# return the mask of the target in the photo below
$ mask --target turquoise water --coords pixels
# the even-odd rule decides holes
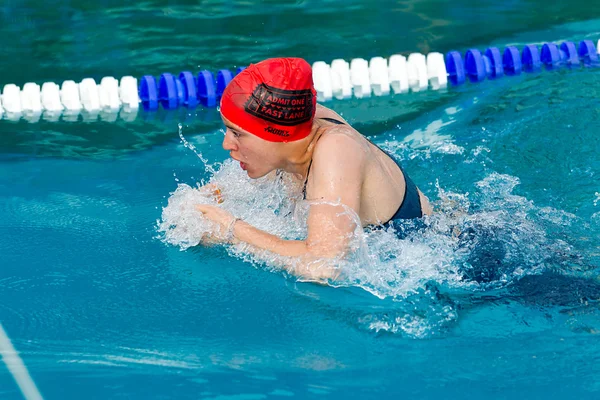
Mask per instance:
[[[336,287],[303,283],[278,271],[274,258],[250,259],[243,249],[191,246],[206,227],[189,213],[190,206],[201,200],[193,189],[198,182],[216,178],[230,196],[226,206],[257,225],[286,236],[301,236],[304,226],[286,213],[294,208],[283,196],[290,187],[247,180],[222,149],[219,118],[215,110],[142,113],[132,122],[0,121],[0,320],[44,398],[243,399],[284,398],[469,398],[596,399],[600,391],[599,301],[600,185],[598,132],[600,72],[591,68],[542,72],[436,92],[329,103],[372,140],[395,154],[440,212],[419,226],[407,222],[391,231],[366,232]],[[287,5],[268,2],[148,2],[125,8],[118,2],[6,2],[1,6],[2,84],[146,74],[232,67],[274,55],[298,55],[311,61],[457,49],[548,41],[599,39],[600,35],[599,5],[573,2],[563,6],[540,2],[430,2],[298,2]],[[0,365],[0,399],[23,398],[5,366]]]

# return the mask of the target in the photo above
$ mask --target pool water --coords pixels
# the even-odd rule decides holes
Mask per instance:
[[[141,112],[134,122],[0,121],[0,320],[44,399],[173,399],[384,398],[596,399],[600,394],[600,144],[597,139],[600,110],[600,69],[578,68],[529,74],[434,92],[327,103],[376,143],[394,154],[439,212],[422,222],[407,221],[390,229],[361,232],[340,281],[324,286],[300,281],[280,271],[276,257],[250,254],[242,247],[195,246],[209,227],[195,216],[192,205],[206,200],[195,189],[199,183],[218,181],[227,197],[224,206],[257,226],[286,237],[302,237],[306,205],[288,200],[294,182],[249,181],[220,146],[223,136],[216,109]],[[600,4],[577,1],[562,6],[540,1],[504,2],[378,1],[262,2],[260,6],[238,1],[185,2],[161,0],[123,7],[120,2],[6,2],[0,6],[3,84],[92,77],[152,74],[239,66],[271,56],[295,55],[311,61],[388,55],[398,52],[460,50],[546,41],[600,39]],[[0,399],[23,398],[7,367],[0,363]]]

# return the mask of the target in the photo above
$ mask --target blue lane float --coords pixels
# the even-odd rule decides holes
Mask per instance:
[[[197,95],[196,81],[193,75],[190,71],[185,71],[180,73],[179,80],[182,84],[183,93],[183,97],[182,104],[190,108],[195,108],[199,103]]]
[[[598,54],[596,48],[591,40],[585,40],[580,42],[579,49],[579,55],[586,65],[594,65],[598,64],[599,59]]]
[[[574,43],[569,41],[561,43],[560,50],[561,59],[569,66],[574,66],[579,65],[579,57]]]
[[[517,48],[513,46],[507,46],[503,54],[503,64],[504,70],[506,75],[511,76],[519,75],[521,73],[522,69],[521,57]]]
[[[448,76],[450,82],[454,85],[460,85],[465,83],[466,77],[465,69],[463,59],[458,51],[452,51],[447,53],[445,59],[446,69]]]
[[[537,72],[541,70],[541,65],[542,65],[538,48],[536,45],[526,45],[522,52],[521,62],[523,70],[527,72]]]
[[[469,49],[465,55],[465,67],[466,73],[469,78],[471,82],[479,82],[483,81],[486,77],[486,70],[483,58],[479,50],[475,49]]]
[[[156,80],[154,76],[146,75],[141,78],[140,82],[139,91],[139,95],[143,108],[147,110],[156,110],[158,107],[158,92]]]
[[[486,50],[485,55],[485,59],[489,60],[490,70],[488,77],[490,79],[494,79],[501,78],[504,74],[504,69],[502,61],[502,57],[500,52],[498,48],[494,47],[491,47]]]
[[[207,107],[215,107],[217,103],[217,98],[214,75],[208,70],[200,71],[197,77],[197,91],[199,100],[201,104]]]
[[[553,43],[544,43],[542,47],[540,57],[540,61],[545,65],[547,69],[553,69],[558,67],[561,62],[561,58],[559,50],[557,45]]]
[[[233,74],[229,70],[225,69],[222,69],[218,71],[217,78],[217,86],[216,90],[217,98],[220,99],[225,89],[225,88],[233,78]]]
[[[178,105],[183,105],[184,103],[184,92],[183,83],[179,79],[174,77],[175,85],[176,85],[177,101]]]
[[[164,73],[160,76],[159,83],[159,101],[164,109],[176,109],[179,105],[179,100],[176,79],[172,74],[168,73]]]

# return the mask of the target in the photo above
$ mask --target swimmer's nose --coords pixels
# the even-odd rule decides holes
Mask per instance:
[[[237,150],[237,145],[234,138],[232,133],[228,129],[223,140],[222,146],[224,150],[231,151]]]

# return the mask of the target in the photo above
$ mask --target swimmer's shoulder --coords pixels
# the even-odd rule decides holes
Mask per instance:
[[[364,154],[367,150],[366,142],[361,135],[338,114],[324,106],[317,105],[317,111],[314,118],[331,118],[344,123],[338,124],[326,121],[322,133],[317,142],[313,156],[313,160],[319,160],[320,158],[335,159],[339,161],[346,159],[354,160],[356,162],[363,158]]]
[[[327,199],[333,201],[341,201],[348,205],[355,203],[351,199],[359,199],[365,175],[365,157],[364,153],[353,139],[347,135],[330,134],[322,136],[314,150],[312,157],[312,165],[307,188],[307,198],[314,199]]]
[[[326,107],[319,104],[317,104],[315,115],[315,119],[331,118],[339,121],[344,123],[346,125],[341,125],[339,126],[344,126],[351,127],[350,125],[344,118],[334,111]]]
[[[349,168],[361,168],[366,159],[367,150],[365,146],[358,137],[345,126],[341,125],[327,127],[326,131],[319,139],[313,153],[313,164],[316,169],[322,168],[326,171],[330,169]]]

